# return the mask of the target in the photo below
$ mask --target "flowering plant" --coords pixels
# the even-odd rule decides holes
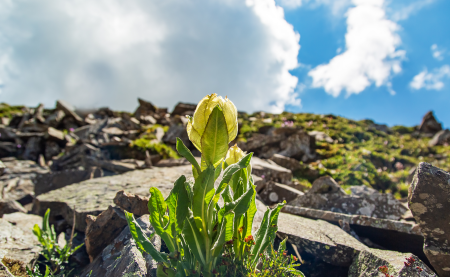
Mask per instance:
[[[179,154],[187,159],[192,165],[194,180],[181,176],[175,183],[170,195],[165,199],[157,188],[150,188],[151,197],[148,204],[151,223],[156,232],[164,241],[170,254],[158,252],[136,222],[132,214],[125,212],[131,233],[139,249],[151,255],[158,262],[157,277],[167,277],[200,276],[207,277],[219,275],[224,263],[232,256],[232,262],[244,265],[246,269],[254,270],[262,254],[275,238],[279,213],[284,204],[278,204],[273,210],[267,209],[258,231],[253,235],[252,230],[253,219],[257,211],[255,199],[256,193],[251,172],[250,161],[253,153],[246,154],[236,146],[229,148],[228,144],[236,138],[238,126],[236,106],[228,99],[213,94],[207,96],[200,101],[193,116],[189,118],[187,129],[190,140],[201,153],[201,163],[199,164],[190,151],[178,137],[176,147]],[[216,189],[214,184],[223,171],[222,178]],[[223,206],[218,202],[223,198]]]

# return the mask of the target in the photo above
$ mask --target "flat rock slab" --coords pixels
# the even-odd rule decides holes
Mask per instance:
[[[118,191],[122,190],[145,197],[149,197],[149,187],[155,187],[160,189],[164,197],[168,196],[173,186],[173,184],[181,175],[192,176],[192,170],[191,166],[179,166],[181,167],[163,168],[156,168],[130,172],[120,175],[93,179],[74,184],[37,196],[33,208],[33,212],[42,216],[49,207],[53,216],[63,216],[67,222],[72,222],[74,210],[76,218],[76,228],[78,231],[85,232],[87,215],[98,215],[103,211],[108,209],[109,205],[114,205],[113,199]]]
[[[302,217],[284,213],[280,213],[278,221],[278,233],[283,237],[288,236],[288,239],[291,243],[296,245],[299,250],[303,250],[310,254],[323,260],[323,261],[336,266],[350,266],[356,254],[363,250],[369,248],[337,226],[321,220],[314,220]]]
[[[26,231],[19,227],[14,225],[2,218],[0,218],[0,261],[4,257],[16,260],[21,261],[28,265],[32,263],[39,255],[41,248],[39,243],[37,239],[31,231]]]
[[[387,271],[388,276],[399,277],[438,277],[435,273],[415,255],[408,253],[402,253],[393,251],[374,249],[369,249],[360,252],[355,258],[349,269],[349,277],[376,277],[383,276],[382,271]]]
[[[427,163],[420,163],[417,169],[412,183],[409,189],[408,202],[409,207],[416,221],[420,226],[423,234],[425,238],[424,249],[425,254],[437,273],[442,277],[450,277],[450,179],[450,174],[442,170]]]
[[[80,276],[81,277],[101,277],[105,276],[114,277],[130,276],[149,277],[156,277],[156,263],[151,256],[145,253],[142,255],[132,238],[128,225],[123,230],[118,237],[107,246],[97,258],[84,269]],[[150,224],[148,216],[142,216],[136,220],[148,238],[154,231]],[[156,234],[151,241],[157,250],[161,250],[161,238]]]
[[[417,255],[423,260],[427,259],[423,251],[423,243],[424,239],[418,224],[411,222],[376,218],[359,215],[351,215],[302,207],[286,205],[282,210],[282,212],[314,219],[320,219],[335,224],[348,223],[352,230],[361,238],[368,238],[370,241],[387,249],[403,252],[411,252]]]

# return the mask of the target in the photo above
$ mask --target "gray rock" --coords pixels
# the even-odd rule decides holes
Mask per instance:
[[[282,167],[289,169],[293,172],[300,170],[302,170],[304,167],[298,160],[284,156],[278,154],[274,154],[270,159],[271,160]]]
[[[429,141],[429,146],[433,147],[434,146],[448,144],[450,143],[450,130],[446,129],[447,130],[442,130],[436,133],[433,138]]]
[[[311,131],[307,134],[315,138],[316,141],[324,141],[328,143],[332,143],[334,142],[333,139],[323,132],[319,131]]]
[[[0,176],[3,174],[6,168],[5,164],[0,160]]]
[[[47,125],[56,128],[60,123],[65,116],[65,113],[61,110],[56,110],[56,111],[46,118],[45,123]]]
[[[0,218],[0,261],[4,257],[24,262],[25,264],[29,265],[38,258],[41,249],[40,244],[35,236],[30,232],[25,231],[19,227],[14,225],[2,218]]]
[[[292,180],[293,176],[292,171],[286,168],[282,167],[278,165],[274,162],[270,160],[265,160],[255,157],[253,157],[251,161],[252,169],[252,173],[257,176],[262,177],[264,180],[269,181],[271,180],[280,183],[285,184],[289,184]]]
[[[450,174],[442,170],[427,163],[420,163],[417,169],[412,183],[409,189],[408,202],[409,207],[416,221],[420,226],[425,239],[424,246],[424,251],[430,262],[438,274],[442,277],[450,276],[450,212]]]
[[[37,161],[38,158],[41,153],[43,153],[42,145],[42,138],[40,137],[32,137],[28,139],[28,140],[25,147],[25,151],[23,155],[23,158],[28,160]]]
[[[6,200],[0,199],[0,218],[2,218],[5,214],[9,214],[17,212],[21,212],[26,213],[27,211],[21,204],[16,201],[9,199],[11,200]]]
[[[14,277],[14,276],[2,262],[1,260],[0,262],[0,277]]]
[[[154,166],[159,167],[172,167],[177,166],[190,165],[190,163],[187,159],[183,158],[176,159],[172,158],[168,159],[163,159],[157,162]]]
[[[46,160],[50,160],[55,156],[56,156],[61,153],[61,148],[57,142],[53,141],[46,141],[45,143],[45,147],[44,156]]]
[[[156,262],[146,253],[142,254],[137,248],[129,230],[128,225],[113,242],[109,244],[95,260],[84,269],[80,276],[83,277],[101,277],[105,276],[114,277],[131,276],[156,277]],[[154,231],[149,222],[149,216],[142,216],[136,220],[148,237],[154,232]],[[161,246],[161,240],[159,236],[155,235],[151,241],[157,250],[160,250]]]
[[[386,194],[380,193],[373,189],[362,186],[352,188],[355,194],[351,195],[347,195],[337,183],[330,176],[324,176],[314,181],[311,189],[304,195],[298,197],[289,203],[290,205],[331,211],[341,213],[359,215],[365,215],[371,217],[399,220],[408,209],[391,194]]]
[[[124,213],[121,209],[110,206],[104,211],[96,217],[91,215],[87,215],[87,225],[85,235],[85,240],[86,250],[89,256],[91,262],[102,252],[104,248],[122,232],[123,228],[127,225],[127,221],[125,217]]]
[[[38,195],[76,183],[95,178],[103,177],[103,171],[99,168],[93,167],[86,170],[70,170],[60,171],[43,174],[37,174],[35,181],[35,195]]]
[[[139,106],[134,113],[134,117],[139,118],[143,116],[149,115],[153,115],[156,112],[157,108],[156,106],[155,106],[150,102],[144,100],[140,98],[138,98]]]
[[[24,231],[25,233],[32,234],[32,230],[35,224],[37,224],[41,229],[42,225],[42,217],[37,215],[29,214],[21,212],[14,212],[16,213],[6,214],[3,217],[4,221],[5,220],[17,227],[18,227]]]
[[[177,138],[180,138],[187,147],[191,147],[192,143],[190,141],[186,130],[186,126],[180,124],[180,125],[176,124],[172,124],[164,135],[162,139],[163,142],[168,143],[174,145],[176,145]]]
[[[113,205],[113,201],[118,191],[122,190],[145,197],[149,197],[149,188],[153,186],[161,190],[165,198],[169,195],[174,183],[181,175],[192,176],[192,170],[191,165],[171,168],[155,168],[130,172],[120,175],[93,179],[74,184],[37,196],[33,208],[34,213],[43,215],[47,208],[51,208],[53,216],[61,215],[68,222],[72,222],[74,210],[76,215],[76,229],[84,233],[86,226],[86,215],[98,215],[103,211],[107,209],[109,205]]]
[[[278,234],[284,237],[288,236],[288,241],[297,246],[297,248],[303,250],[327,263],[338,266],[348,266],[352,263],[353,259],[360,251],[368,249],[366,246],[340,228],[325,221],[319,220],[314,220],[288,214],[281,212],[278,221]]]
[[[278,203],[280,203],[284,201],[289,202],[298,197],[304,195],[304,193],[291,187],[287,185],[281,184],[272,181],[268,181],[264,189],[259,193],[259,194],[264,202],[268,205],[272,205]]]
[[[70,105],[64,101],[60,100],[59,99],[56,103],[56,109],[59,110],[63,111],[65,114],[66,115],[70,115],[78,124],[83,125],[84,122],[83,122],[82,118],[75,113],[75,109]]]
[[[280,146],[281,151],[278,154],[289,157],[298,159],[304,162],[315,159],[315,138],[300,130],[286,139],[281,141]]]
[[[419,127],[419,132],[424,133],[429,133],[434,134],[442,130],[442,125],[438,122],[434,116],[432,111],[430,111],[426,114],[425,114]]]
[[[185,103],[179,102],[175,107],[171,114],[171,116],[178,115],[182,116],[186,115],[190,115],[192,116],[197,106],[196,104]]]
[[[58,142],[63,142],[65,141],[65,137],[63,132],[56,129],[52,127],[49,127],[47,130],[46,135],[45,133],[45,138],[48,139],[54,140]]]
[[[367,277],[371,276],[374,277],[383,276],[381,267],[385,267],[388,271],[389,276],[398,277],[402,276],[405,277],[438,277],[435,273],[415,255],[408,253],[402,253],[391,251],[375,249],[368,249],[360,252],[355,258],[349,270],[348,277]],[[408,261],[409,258],[412,262],[411,258],[415,260],[412,263]]]

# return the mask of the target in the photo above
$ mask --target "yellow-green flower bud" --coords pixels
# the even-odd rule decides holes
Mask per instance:
[[[228,151],[225,159],[225,163],[228,165],[231,165],[236,163],[246,155],[246,153],[241,150],[237,145],[235,145],[228,149]]]
[[[237,110],[234,104],[227,98],[224,99],[220,96],[214,93],[203,98],[198,104],[193,117],[189,121],[187,127],[187,132],[190,140],[194,145],[200,152],[202,151],[201,144],[201,139],[205,130],[207,124],[212,111],[217,105],[221,108],[226,122],[228,135],[228,143],[234,140],[237,134],[238,128],[237,114]]]

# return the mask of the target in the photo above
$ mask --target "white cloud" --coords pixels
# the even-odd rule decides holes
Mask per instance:
[[[295,9],[300,7],[305,6],[313,8],[316,8],[323,5],[329,7],[333,15],[338,16],[342,16],[343,12],[351,5],[351,0],[276,0],[277,4],[286,9]]]
[[[447,50],[438,47],[437,44],[433,44],[431,47],[432,55],[436,60],[442,61],[444,59],[444,55],[446,51]]]
[[[35,105],[41,101],[47,106],[53,106],[56,99],[64,99],[78,107],[110,106],[115,109],[133,110],[137,105],[136,97],[142,97],[160,106],[172,108],[178,101],[195,103],[207,94],[214,93],[229,97],[241,111],[263,110],[282,112],[284,105],[295,98],[294,90],[298,80],[288,72],[297,67],[297,57],[299,49],[299,36],[285,20],[282,8],[276,6],[274,0],[195,0],[172,0],[156,1],[134,0],[62,1],[0,0],[0,77],[1,101],[19,104]]]
[[[278,0],[277,3],[279,5],[283,7],[284,8],[290,9],[294,9],[300,7],[305,2],[302,0]],[[307,3],[308,0],[306,0]]]
[[[417,0],[412,2],[408,1],[409,3],[406,5],[401,4],[396,6],[392,5],[394,6],[390,9],[390,18],[395,21],[399,21],[408,19],[410,16],[415,14],[425,7],[435,2],[437,0]]]
[[[410,83],[410,86],[414,89],[418,90],[423,88],[427,90],[441,90],[444,86],[443,80],[450,77],[450,65],[443,65],[442,67],[434,69],[433,72],[429,72],[426,68],[423,71],[416,75]]]
[[[309,76],[313,78],[312,87],[324,87],[326,92],[336,97],[345,89],[347,95],[358,94],[373,83],[377,86],[386,85],[391,94],[395,93],[392,88],[389,82],[391,75],[401,71],[401,62],[406,52],[397,49],[401,42],[400,38],[397,34],[399,27],[396,23],[387,19],[384,10],[384,0],[353,0],[355,6],[349,9],[347,13],[347,21],[346,48],[344,52],[336,56],[327,64],[320,65],[310,71]]]

